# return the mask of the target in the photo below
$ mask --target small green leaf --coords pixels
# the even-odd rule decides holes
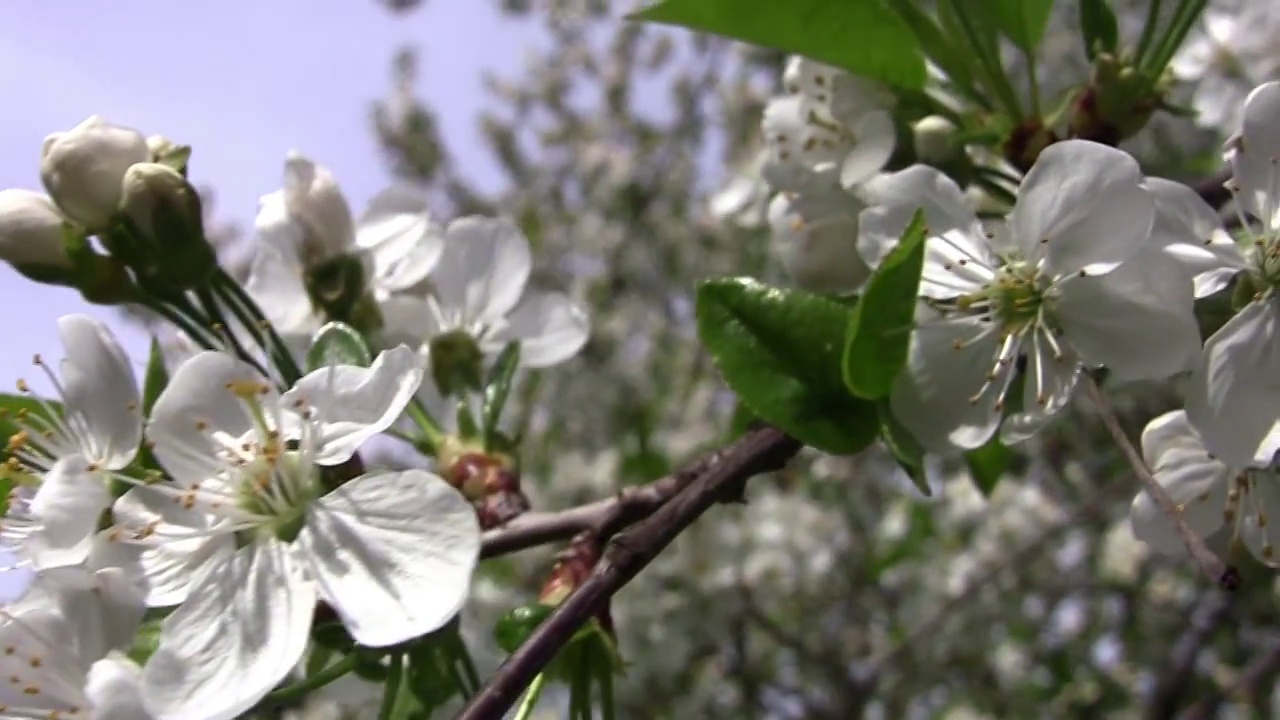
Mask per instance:
[[[926,229],[922,211],[917,211],[898,244],[887,256],[869,281],[858,305],[853,312],[847,330],[843,359],[843,375],[846,386],[856,396],[873,400],[887,396],[907,357],[924,257]]]
[[[887,448],[892,452],[900,467],[908,476],[917,489],[926,497],[931,497],[932,494],[925,468],[925,452],[923,448],[899,422],[892,413],[888,401],[881,401],[878,406],[880,424],[881,438]]]
[[[841,339],[852,310],[821,296],[799,291],[774,288],[749,278],[723,278],[701,282],[697,292],[697,323],[700,335],[727,383],[756,416],[777,426],[813,447],[835,454],[853,454],[873,442],[878,426],[874,404],[849,396],[841,381]]]
[[[371,352],[360,333],[349,325],[338,322],[329,322],[319,329],[313,337],[311,346],[306,354],[306,366],[308,372],[335,365],[353,365],[367,368],[372,362]]]
[[[792,0],[788,2],[773,0],[664,0],[635,13],[631,18],[685,27],[809,57],[855,73],[908,89],[922,89],[926,78],[924,59],[911,29],[881,0]]]
[[[893,7],[915,34],[925,55],[941,69],[951,81],[971,95],[977,94],[974,88],[974,75],[969,64],[975,61],[973,54],[964,50],[963,46],[952,43],[958,38],[949,38],[935,19],[913,2],[896,2]]]
[[[985,0],[981,3],[969,3],[968,8],[983,8],[997,27],[1020,49],[1027,53],[1033,53],[1042,39],[1048,24],[1054,0]]]
[[[1118,25],[1116,17],[1106,0],[1080,0],[1079,8],[1081,32],[1087,58],[1092,61],[1100,51],[1115,55],[1118,45]]]
[[[504,408],[508,398],[515,372],[519,365],[520,350],[519,341],[512,341],[503,350],[491,368],[485,381],[483,396],[483,436],[486,449],[492,451],[493,440]]]
[[[1014,453],[1001,443],[998,437],[994,437],[984,445],[965,454],[965,460],[976,487],[986,496],[990,496],[1002,476],[1009,467],[1014,457]]]
[[[151,342],[148,363],[145,370],[142,401],[143,414],[148,417],[156,401],[169,382],[169,377],[161,345],[157,337],[153,336]]]
[[[510,611],[500,619],[495,625],[493,633],[498,646],[507,653],[512,653],[519,647],[538,625],[548,617],[555,608],[537,602],[518,607]]]
[[[61,403],[53,400],[42,400],[30,395],[20,395],[0,393],[0,443],[6,441],[21,429],[17,422],[17,418],[24,412],[38,414],[43,417],[48,415],[46,405],[61,418],[64,412]],[[9,458],[9,452],[4,445],[0,444],[0,460]]]

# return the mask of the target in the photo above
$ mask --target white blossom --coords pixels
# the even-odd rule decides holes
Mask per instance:
[[[1067,405],[1083,366],[1107,366],[1113,381],[1163,378],[1187,369],[1199,344],[1191,283],[1176,262],[1148,244],[1155,207],[1135,161],[1123,152],[1089,141],[1066,141],[1048,147],[1023,181],[1007,223],[987,231],[968,207],[959,188],[943,174],[927,166],[915,166],[877,182],[876,195],[886,201],[862,213],[865,245],[886,247],[895,241],[918,207],[924,210],[929,234],[908,363],[895,385],[890,401],[895,414],[927,449],[941,452],[979,447],[1003,425],[1002,439],[1013,443],[1039,430]],[[1023,360],[1025,385],[1021,407],[1004,407]]]
[[[1225,526],[1233,541],[1241,541],[1263,563],[1280,567],[1280,558],[1276,558],[1274,542],[1270,539],[1272,518],[1280,517],[1280,473],[1270,466],[1255,468],[1232,467],[1210,454],[1184,411],[1178,410],[1161,415],[1148,424],[1142,435],[1143,454],[1156,479],[1167,491],[1176,504],[1179,515],[1191,530],[1206,538]],[[1143,491],[1133,501],[1130,517],[1135,536],[1162,553],[1184,553],[1184,545],[1171,520],[1148,494]]]
[[[133,164],[151,160],[145,136],[133,129],[115,125],[95,114],[69,131],[51,134],[45,140],[42,153],[41,176],[50,195],[66,216],[90,230],[105,229],[117,211],[122,193],[122,182],[126,172]]]
[[[1241,2],[1238,7],[1211,3],[1201,17],[1201,26],[1189,36],[1173,59],[1170,66],[1175,76],[1194,85],[1192,106],[1197,112],[1196,122],[1202,126],[1229,132],[1239,126],[1242,104],[1250,90],[1259,83],[1280,78],[1280,55],[1274,51],[1280,40],[1280,6],[1267,2]]]
[[[439,628],[456,614],[465,598],[479,550],[479,526],[469,503],[442,479],[422,471],[368,473],[330,490],[320,468],[346,463],[362,443],[392,425],[421,383],[424,368],[417,353],[403,347],[380,354],[371,367],[336,366],[315,370],[282,395],[250,367],[216,350],[199,354],[179,368],[156,404],[147,429],[156,457],[172,476],[166,483],[136,486],[116,502],[117,537],[143,544],[151,605],[182,604],[163,622],[160,645],[144,673],[147,702],[156,717],[230,719],[252,706],[298,663],[306,647],[315,603],[322,599],[333,608],[358,643],[375,648],[396,644]]]
[[[70,270],[71,264],[63,245],[63,234],[66,221],[48,196],[42,193],[20,189],[8,189],[0,191],[0,260],[19,267],[34,265]]]

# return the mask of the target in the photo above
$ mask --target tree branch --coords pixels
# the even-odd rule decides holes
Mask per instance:
[[[569,539],[583,531],[593,531],[599,538],[606,539],[625,527],[651,515],[717,461],[723,451],[719,450],[708,454],[686,467],[678,470],[672,474],[644,485],[624,488],[616,496],[560,511],[526,513],[499,527],[485,532],[482,538],[481,558],[492,558],[552,542]]]
[[[1221,692],[1211,694],[1192,707],[1182,716],[1181,720],[1210,720],[1215,717],[1219,707],[1224,700],[1232,697],[1251,696],[1268,676],[1280,670],[1280,642],[1244,670],[1237,683]]]
[[[737,441],[713,456],[715,461],[706,464],[687,485],[646,519],[618,535],[609,546],[589,578],[537,627],[529,637],[505,662],[458,716],[456,720],[500,720],[538,673],[542,671],[581,626],[604,609],[612,596],[633,578],[688,526],[714,504],[738,496],[744,481],[755,475],[782,468],[801,448],[800,442],[774,427],[764,426],[750,431]]]
[[[1146,720],[1169,720],[1175,717],[1178,706],[1183,696],[1190,688],[1196,661],[1204,647],[1228,616],[1235,595],[1213,590],[1202,599],[1191,616],[1190,625],[1176,642],[1151,694],[1145,715]]]

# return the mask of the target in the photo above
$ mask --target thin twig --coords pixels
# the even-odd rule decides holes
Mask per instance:
[[[1170,520],[1192,557],[1206,576],[1226,589],[1233,589],[1239,582],[1238,572],[1228,566],[1210,550],[1202,538],[1188,527],[1175,502],[1165,488],[1157,482],[1140,453],[1125,433],[1106,395],[1088,373],[1082,375],[1081,383],[1100,414],[1104,424],[1115,442],[1120,448],[1146,491]]]
[[[1176,642],[1151,694],[1145,714],[1146,720],[1169,720],[1175,717],[1178,705],[1189,688],[1196,662],[1202,650],[1214,633],[1228,617],[1235,595],[1213,590],[1200,601],[1192,614],[1190,625]]]
[[[1214,693],[1199,702],[1182,715],[1181,720],[1211,720],[1216,714],[1218,708],[1224,700],[1234,697],[1250,697],[1267,677],[1280,670],[1280,642],[1269,651],[1247,667],[1235,684],[1220,693]]]
[[[1190,185],[1208,204],[1216,208],[1222,208],[1231,198],[1231,194],[1226,185],[1231,176],[1230,170],[1224,168],[1213,175]]]
[[[587,580],[538,626],[524,643],[502,665],[485,686],[457,716],[457,720],[500,720],[516,701],[520,694],[585,623],[606,608],[611,597],[633,578],[688,526],[715,503],[740,496],[742,483],[752,476],[781,468],[801,449],[801,443],[775,427],[765,426],[751,431],[716,455],[716,462],[710,463],[684,488],[648,518],[616,536]]]
[[[555,512],[531,512],[522,515],[502,526],[485,532],[482,538],[481,558],[492,558],[552,542],[569,539],[583,531],[592,531],[602,539],[606,539],[625,527],[649,516],[684,488],[718,459],[718,452],[712,452],[670,475],[643,485],[625,488],[614,497]]]

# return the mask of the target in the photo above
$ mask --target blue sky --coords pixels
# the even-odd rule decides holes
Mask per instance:
[[[42,139],[50,132],[67,129],[92,114],[194,146],[192,178],[217,189],[219,215],[246,224],[252,220],[260,196],[279,187],[285,153],[297,148],[333,170],[356,211],[389,180],[369,124],[369,103],[390,88],[392,54],[401,45],[414,44],[421,50],[421,96],[436,108],[443,134],[472,177],[487,185],[498,181],[497,165],[486,156],[473,120],[484,102],[480,75],[485,70],[516,73],[526,49],[541,38],[535,28],[500,17],[492,0],[430,0],[411,15],[396,17],[372,0],[165,3],[118,0],[110,3],[0,2],[0,187],[40,188],[38,168]],[[8,391],[18,377],[30,377],[37,389],[49,387],[32,375],[32,353],[61,358],[55,323],[60,314],[85,311],[111,321],[112,311],[85,305],[74,291],[36,285],[0,264],[0,306],[5,308],[6,347],[0,355],[0,390]],[[138,332],[122,337],[137,359],[144,358],[145,340]],[[15,589],[14,576],[0,577],[0,597]]]

